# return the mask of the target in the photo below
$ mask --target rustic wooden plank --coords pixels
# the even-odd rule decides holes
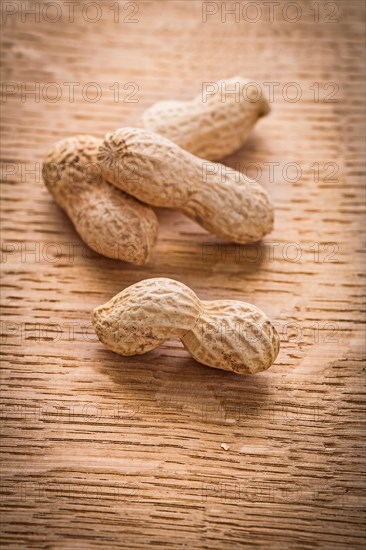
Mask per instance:
[[[85,0],[81,0],[72,23],[64,2],[58,2],[62,18],[52,23],[53,8],[44,13],[46,2],[39,2],[40,22],[24,12],[33,2],[3,2],[9,11],[3,25],[1,58],[8,95],[2,104],[2,219],[3,223],[2,372],[2,542],[8,548],[235,548],[363,548],[365,543],[364,514],[364,267],[364,69],[364,2],[356,1],[278,3],[271,17],[265,2],[239,2],[240,16],[224,15],[235,3],[179,0],[120,3],[119,22],[115,22],[111,1],[97,2],[102,18],[95,24],[85,19]],[[261,120],[244,148],[224,162],[259,179],[273,197],[277,211],[275,231],[260,244],[246,247],[224,244],[178,213],[159,210],[160,236],[151,264],[140,268],[97,256],[83,245],[65,215],[55,205],[43,185],[39,167],[46,149],[56,140],[78,132],[100,135],[121,125],[130,125],[147,106],[160,99],[189,99],[200,92],[201,84],[237,74],[247,76],[260,84],[275,83],[271,115]],[[120,358],[99,344],[90,325],[90,311],[125,287],[150,276],[170,276],[190,285],[203,299],[243,299],[259,306],[276,322],[281,338],[281,355],[269,371],[253,377],[220,372],[195,363],[176,340],[142,357]],[[85,85],[94,81],[103,94],[97,103],[85,98]],[[51,102],[55,89],[46,85],[56,82],[63,93],[59,101]],[[296,90],[286,85],[295,82],[302,95],[297,103],[288,100]],[[74,102],[69,101],[67,82],[76,82]],[[113,100],[117,81],[121,95],[119,103]],[[24,93],[39,85],[39,97]],[[256,8],[263,10],[257,22],[252,22]],[[218,10],[204,22],[204,13]]]

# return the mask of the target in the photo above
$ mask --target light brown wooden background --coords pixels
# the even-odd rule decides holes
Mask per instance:
[[[2,514],[2,535],[4,547],[41,549],[118,548],[362,548],[364,543],[364,498],[363,251],[363,33],[364,3],[360,1],[279,3],[271,20],[268,5],[259,1],[249,9],[241,1],[239,22],[223,12],[234,3],[211,3],[208,9],[220,11],[203,21],[203,2],[183,0],[120,3],[119,22],[115,22],[110,0],[96,2],[103,15],[99,22],[90,22],[96,13],[81,0],[70,23],[67,8],[61,1],[62,19],[54,23],[55,9],[40,13],[40,21],[22,14],[21,2],[2,2],[20,9],[3,24],[2,43],[3,79],[9,93],[2,103],[3,223]],[[142,268],[98,257],[85,249],[66,216],[57,207],[42,184],[39,165],[46,150],[54,141],[76,133],[102,134],[123,125],[130,125],[144,109],[159,99],[190,99],[201,92],[202,84],[238,74],[259,83],[276,82],[271,115],[260,121],[244,149],[224,162],[256,175],[273,197],[277,209],[275,231],[258,247],[234,247],[221,243],[178,213],[159,211],[160,235],[152,263]],[[123,359],[104,348],[95,338],[90,322],[90,311],[130,284],[151,276],[169,276],[190,285],[203,299],[243,299],[260,307],[276,322],[283,343],[277,362],[266,374],[242,377],[204,367],[191,360],[179,342],[172,341],[146,356]],[[95,103],[82,96],[81,89],[92,81],[102,88],[102,97]],[[137,83],[136,103],[125,101],[132,88],[123,85]],[[74,103],[69,100],[67,82],[76,82]],[[52,103],[56,89],[46,84],[57,82],[63,97]],[[120,83],[120,102],[114,102],[112,85]],[[302,98],[292,103],[296,89],[285,85],[295,82]],[[39,84],[39,96],[24,93]],[[274,182],[265,163],[274,163]]]

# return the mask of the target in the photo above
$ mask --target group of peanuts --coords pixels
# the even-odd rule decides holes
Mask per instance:
[[[157,239],[158,223],[152,206],[177,209],[220,238],[239,244],[256,242],[271,231],[273,226],[273,208],[267,193],[259,184],[242,174],[215,162],[238,150],[243,144],[257,120],[270,111],[265,96],[251,100],[247,80],[237,77],[224,81],[205,103],[200,95],[189,102],[170,101],[160,102],[145,111],[135,127],[122,128],[106,135],[104,141],[88,135],[68,138],[56,143],[44,159],[43,176],[46,186],[60,207],[66,212],[81,237],[87,245],[102,255],[140,265],[148,262]],[[208,302],[200,301],[193,291],[180,282],[165,278],[156,278],[142,281],[125,289],[106,304],[93,311],[93,323],[99,339],[112,350],[124,356],[146,353],[171,338],[180,338],[186,348],[196,360],[211,367],[242,373],[254,373],[267,369],[276,359],[279,349],[279,339],[275,329],[264,313],[254,306],[243,302],[223,300]],[[231,86],[239,88],[235,95],[222,92]]]

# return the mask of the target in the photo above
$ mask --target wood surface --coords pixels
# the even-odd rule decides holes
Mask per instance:
[[[220,10],[204,22],[202,1],[179,0],[120,3],[119,23],[109,1],[97,2],[103,16],[95,24],[83,17],[84,0],[76,7],[73,23],[61,1],[62,19],[51,23],[52,8],[37,20],[20,16],[33,2],[1,2],[20,9],[2,24],[2,80],[8,85],[2,99],[2,245],[3,249],[2,336],[2,548],[58,549],[135,548],[235,549],[240,548],[365,548],[365,457],[363,281],[364,222],[363,154],[364,128],[364,1],[294,2],[302,11],[297,23],[289,2],[281,1],[270,21],[267,3],[257,2],[263,15],[254,23],[255,11],[224,18],[221,3],[211,3],[210,10]],[[244,148],[224,163],[256,176],[273,198],[276,208],[276,229],[258,246],[237,246],[223,243],[174,211],[159,211],[160,234],[152,262],[142,267],[103,258],[87,249],[45,188],[39,171],[43,156],[53,141],[81,132],[100,136],[123,125],[132,125],[144,109],[160,99],[188,100],[200,93],[203,84],[239,74],[260,84],[275,83],[271,114],[259,122]],[[281,337],[281,352],[274,366],[263,374],[242,376],[208,368],[192,360],[177,340],[141,357],[123,358],[107,350],[96,338],[90,322],[90,311],[130,284],[155,275],[175,278],[192,287],[201,299],[242,299],[262,308],[276,324]],[[92,81],[100,86],[103,96],[95,103],[82,96],[81,89]],[[69,100],[66,82],[76,82],[74,102]],[[63,97],[52,103],[56,90],[45,85],[57,82]],[[40,85],[40,98],[24,92]],[[112,97],[119,82],[120,102]],[[301,99],[289,101],[301,89]]]

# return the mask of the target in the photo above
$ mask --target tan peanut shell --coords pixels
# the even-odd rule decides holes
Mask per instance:
[[[253,127],[259,118],[269,113],[270,109],[269,104],[262,92],[256,84],[239,76],[210,85],[206,94],[203,82],[201,94],[191,101],[163,101],[155,104],[143,113],[137,125],[166,137],[193,154],[208,160],[219,160],[239,149],[244,143]]]
[[[209,231],[222,238],[237,243],[243,244],[258,241],[272,230],[274,214],[272,205],[266,192],[259,184],[242,174],[223,165],[203,160],[184,150],[173,142],[154,133],[142,129],[130,128],[123,128],[107,135],[99,151],[98,157],[104,177],[116,186],[142,201],[154,206],[175,208],[181,211]]]
[[[90,248],[107,257],[142,265],[147,262],[157,237],[157,219],[152,209],[107,182],[101,173],[97,160],[97,152],[102,140],[87,135],[83,136],[79,135],[58,141],[48,153],[43,164],[43,178],[48,189],[58,204],[68,215],[82,239]]]
[[[166,278],[154,278],[141,281],[125,289],[105,304],[94,309],[93,316],[93,324],[99,339],[110,349],[124,356],[139,355],[156,348],[169,339],[179,338],[189,353],[199,362],[214,368],[230,371],[240,374],[249,373],[253,374],[267,369],[274,363],[279,351],[279,337],[274,327],[264,313],[253,305],[239,301],[222,300],[214,301],[201,301],[189,287],[177,281]]]

